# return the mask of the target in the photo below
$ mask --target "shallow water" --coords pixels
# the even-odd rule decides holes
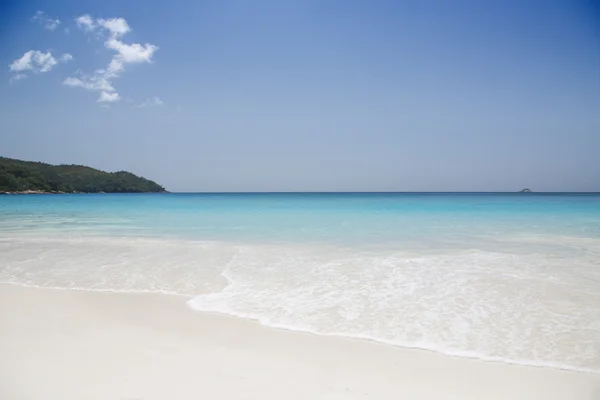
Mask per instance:
[[[0,281],[26,285],[84,290],[163,292],[191,296],[190,307],[256,319],[266,325],[323,334],[364,338],[401,346],[427,349],[447,354],[514,363],[600,372],[600,195],[482,194],[156,194],[148,195],[118,195],[0,196]]]

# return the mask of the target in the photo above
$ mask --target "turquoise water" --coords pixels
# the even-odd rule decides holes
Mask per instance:
[[[280,194],[9,195],[0,197],[0,282],[66,289],[171,293],[189,296],[188,305],[197,310],[224,313],[258,320],[265,325],[322,334],[363,338],[406,347],[422,348],[452,355],[521,364],[600,372],[600,194],[451,194],[396,193]]]
[[[94,235],[164,237],[207,240],[294,241],[318,241],[356,243],[405,240],[450,239],[456,236],[465,236],[531,233],[600,237],[600,196],[594,195],[445,194],[251,194],[81,195],[47,196],[5,196],[0,199],[0,228],[29,234],[43,230],[62,235]]]

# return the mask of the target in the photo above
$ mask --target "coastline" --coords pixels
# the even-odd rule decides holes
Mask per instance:
[[[73,192],[51,191],[47,191],[31,190],[28,190],[24,191],[0,191],[0,195],[26,195],[47,194],[70,194],[75,193],[77,192]]]
[[[600,394],[600,375],[544,368],[519,366],[447,356],[423,350],[407,349],[361,340],[308,334],[265,327],[254,321],[194,311],[185,305],[186,297],[154,294],[112,293],[32,288],[0,283],[0,316],[4,324],[0,334],[0,373],[5,378],[0,385],[0,398],[47,399],[195,399],[200,397],[226,399],[254,398],[271,399],[357,399],[361,398],[470,399],[597,399]]]
[[[153,193],[171,193],[167,191],[157,192],[105,192],[101,191],[97,192],[82,192],[76,191],[72,192],[56,191],[46,191],[28,190],[26,191],[2,192],[0,190],[0,195],[43,195],[52,194],[50,195],[73,194],[129,194],[146,193],[144,194]]]

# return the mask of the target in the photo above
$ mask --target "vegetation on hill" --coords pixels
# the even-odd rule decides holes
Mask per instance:
[[[76,165],[52,165],[39,162],[32,162],[0,157],[0,192],[28,192],[26,191],[57,193],[63,192],[70,193],[74,192],[93,193],[103,192],[110,193],[157,192],[166,192],[163,187],[154,182],[125,171],[114,172],[110,173],[84,166]]]

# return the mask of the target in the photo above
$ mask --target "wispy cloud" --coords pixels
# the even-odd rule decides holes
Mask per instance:
[[[38,22],[43,25],[45,29],[52,31],[54,31],[60,25],[61,21],[57,18],[51,18],[48,16],[42,11],[37,11],[32,18],[32,20]]]
[[[49,50],[45,53],[37,50],[29,50],[21,57],[13,61],[9,66],[10,71],[17,73],[10,79],[13,80],[24,79],[19,75],[24,75],[23,72],[28,71],[36,73],[41,73],[48,72],[54,68],[59,62],[65,63],[73,59],[72,55],[66,53],[60,56],[57,61]]]
[[[95,70],[92,74],[83,74],[65,79],[63,83],[69,86],[83,88],[92,91],[100,91],[98,102],[117,102],[121,97],[111,82],[122,75],[128,64],[151,63],[154,54],[159,48],[153,44],[125,43],[121,38],[132,30],[124,18],[95,19],[88,14],[84,14],[75,19],[77,26],[85,32],[103,35],[105,48],[114,52],[113,56],[107,67]]]
[[[93,19],[87,14],[85,14],[80,16],[75,19],[77,26],[87,32],[91,32],[95,29],[95,25]]]
[[[154,96],[156,97],[149,98],[139,104],[133,106],[137,108],[150,107],[155,107],[160,106],[164,104],[162,100],[158,97]]]
[[[66,63],[67,62],[73,60],[73,56],[71,54],[67,53],[66,53],[62,55],[59,60]]]
[[[9,81],[12,82],[28,78],[26,74],[19,73],[21,74],[17,74],[11,77]]]

